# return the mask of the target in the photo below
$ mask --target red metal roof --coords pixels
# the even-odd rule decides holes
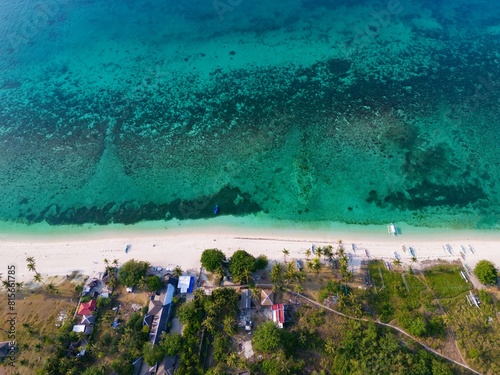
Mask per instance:
[[[95,300],[91,300],[91,301],[83,303],[81,303],[77,314],[80,315],[91,315],[94,310],[95,310],[96,306],[96,302]]]
[[[282,325],[285,321],[284,308],[283,304],[273,304],[272,308],[273,320],[274,321]]]

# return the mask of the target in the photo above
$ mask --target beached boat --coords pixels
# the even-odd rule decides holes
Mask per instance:
[[[410,253],[412,257],[416,257],[414,249],[411,247],[409,247],[409,253]]]
[[[392,235],[397,235],[397,230],[396,226],[392,223],[387,227],[388,229],[388,233]]]
[[[453,250],[451,245],[449,244],[444,245],[446,246],[446,249],[450,255],[453,255]]]
[[[399,257],[396,251],[395,250],[394,255],[395,259],[398,260],[399,260]]]

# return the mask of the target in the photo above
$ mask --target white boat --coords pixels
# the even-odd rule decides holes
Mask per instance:
[[[396,226],[392,223],[387,227],[388,229],[388,233],[393,235],[397,235],[397,230]]]

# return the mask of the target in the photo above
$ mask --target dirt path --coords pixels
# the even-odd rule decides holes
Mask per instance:
[[[440,353],[424,344],[414,337],[405,331],[398,327],[385,323],[379,321],[375,321],[363,318],[357,318],[340,312],[317,302],[306,297],[298,293],[289,290],[288,292],[305,300],[316,306],[323,308],[336,314],[344,317],[350,319],[366,322],[372,322],[379,325],[391,328],[408,337],[421,346],[426,350],[436,355],[468,370],[475,374],[482,375],[482,374],[473,369],[466,365],[448,357]]]

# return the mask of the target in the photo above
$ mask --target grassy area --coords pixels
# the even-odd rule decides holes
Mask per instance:
[[[463,279],[460,274],[461,267],[457,265],[447,264],[442,264],[427,269],[423,272],[427,283],[439,299],[440,298],[453,298],[465,293],[472,289],[472,285]]]
[[[449,362],[444,361],[425,351],[419,346],[388,329],[383,328],[374,324],[358,322],[343,318],[303,302],[295,314],[295,322],[291,329],[296,338],[297,352],[294,360],[304,363],[301,373],[321,373],[321,371],[330,371],[327,373],[346,374],[352,373],[367,374],[469,374],[469,372],[458,367]]]
[[[453,329],[457,337],[457,341],[463,355],[468,364],[484,374],[500,374],[500,358],[498,355],[498,348],[500,345],[500,323],[498,317],[499,311],[497,303],[490,293],[483,291],[477,293],[481,302],[480,309],[474,306],[470,306],[465,297],[461,298],[449,299],[442,301],[442,304],[449,316],[448,323]]]
[[[59,284],[60,280],[54,280],[60,293],[50,294],[43,290],[21,290],[16,297],[15,313],[17,313],[16,338],[19,350],[15,370],[20,374],[32,374],[43,364],[57,344],[54,339],[63,323],[71,320],[75,311],[78,299],[74,290],[75,284],[63,278],[63,282]],[[7,322],[8,305],[5,303],[0,305],[0,321]],[[0,341],[8,341],[6,331],[0,330]],[[0,373],[13,373],[10,368],[0,367]]]
[[[414,311],[423,309],[432,312],[436,310],[436,306],[432,303],[433,298],[432,294],[420,280],[414,275],[407,273],[403,274],[400,272],[388,271],[381,261],[373,261],[369,263],[368,267],[374,287],[369,290],[368,301],[370,306],[380,320],[384,322],[389,322],[395,318],[397,312],[406,311]]]

